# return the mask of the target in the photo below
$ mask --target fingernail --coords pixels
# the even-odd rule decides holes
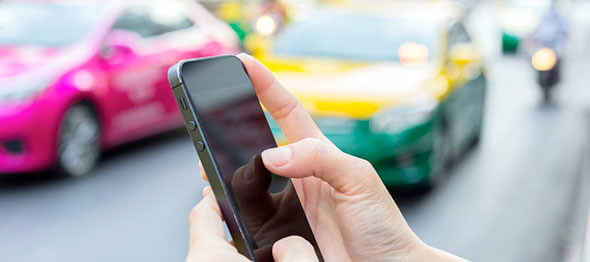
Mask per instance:
[[[269,163],[273,166],[275,167],[279,167],[283,166],[287,164],[291,161],[292,153],[292,152],[291,148],[287,147],[279,147],[277,148],[273,148],[263,151],[261,155],[264,161],[264,162]]]

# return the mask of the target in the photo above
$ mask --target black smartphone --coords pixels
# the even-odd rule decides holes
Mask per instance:
[[[272,245],[282,238],[293,235],[302,236],[314,246],[318,258],[323,261],[321,254],[293,185],[290,179],[272,174],[264,167],[260,155],[263,150],[277,146],[262,108],[258,100],[249,77],[242,63],[237,57],[229,55],[188,60],[182,61],[170,68],[168,75],[170,85],[175,96],[189,133],[205,171],[236,247],[240,253],[255,261],[272,261]]]

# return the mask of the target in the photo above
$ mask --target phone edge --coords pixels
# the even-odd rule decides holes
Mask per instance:
[[[183,60],[169,68],[168,73],[169,84],[177,102],[185,124],[185,127],[190,137],[207,176],[210,184],[218,202],[221,200],[229,202],[229,210],[223,210],[222,205],[220,207],[233,240],[236,248],[241,254],[248,255],[250,259],[255,260],[253,249],[251,245],[252,242],[246,233],[245,227],[238,218],[238,211],[234,202],[221,180],[221,175],[206,140],[197,116],[197,111],[192,105],[191,100],[186,89],[182,75],[182,67],[187,63],[224,57],[232,57],[239,60],[240,59],[232,55],[224,55],[220,56],[216,56]],[[191,130],[189,126],[190,121],[194,121],[195,129]],[[199,151],[199,142],[203,143],[204,149]],[[181,97],[185,100],[185,105],[180,101]],[[230,212],[230,214],[225,213]]]

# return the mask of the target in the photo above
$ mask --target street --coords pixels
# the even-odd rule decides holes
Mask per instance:
[[[489,83],[484,131],[480,144],[455,165],[444,184],[426,193],[394,195],[403,213],[413,230],[428,244],[474,261],[559,261],[563,256],[574,195],[578,187],[589,136],[590,91],[586,87],[590,80],[588,57],[574,55],[566,64],[564,77],[557,90],[555,103],[543,106],[533,72],[526,59],[520,56],[499,56],[489,60]],[[201,199],[201,190],[206,184],[198,175],[197,155],[183,129],[128,144],[106,153],[96,170],[88,176],[77,178],[52,177],[46,173],[0,177],[0,261],[18,262],[23,261],[183,261],[188,247],[188,231],[187,218],[192,206]]]
[[[562,84],[557,104],[544,106],[540,105],[540,95],[535,87],[532,76],[523,59],[515,57],[508,57],[496,62],[497,67],[490,71],[490,83],[484,136],[479,147],[469,154],[455,168],[446,184],[427,194],[415,196],[404,196],[399,200],[402,211],[417,234],[430,244],[476,261],[560,261],[567,236],[567,228],[578,182],[580,178],[583,154],[588,142],[588,115],[587,110],[588,92],[582,91],[584,81],[590,80],[587,76],[575,71],[577,67],[571,66],[567,81]]]

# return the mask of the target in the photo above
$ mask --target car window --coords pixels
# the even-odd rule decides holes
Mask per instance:
[[[453,25],[449,31],[448,40],[448,47],[450,48],[455,45],[457,44],[464,43],[468,43],[471,41],[469,36],[465,28],[462,24],[458,23]]]
[[[131,8],[121,14],[115,23],[113,29],[129,30],[137,33],[144,37],[151,37],[156,36],[170,32],[176,31],[189,28],[194,25],[192,21],[182,14],[172,14],[168,13],[164,14],[153,7],[150,11],[150,8],[139,7],[137,8]]]
[[[103,9],[98,6],[90,4],[62,3],[44,2],[14,1],[4,2],[0,1],[0,45],[21,46],[19,45],[42,46],[66,46],[77,42],[84,38],[94,27],[99,21],[103,13]]]
[[[422,21],[403,17],[381,16],[327,10],[317,12],[305,20],[294,22],[278,35],[273,47],[273,53],[280,55],[302,57],[323,57],[361,61],[400,61],[400,48],[409,44],[415,52],[417,46],[420,52],[425,52],[428,58],[434,57],[435,48],[437,44],[438,34],[438,25],[430,21]]]

